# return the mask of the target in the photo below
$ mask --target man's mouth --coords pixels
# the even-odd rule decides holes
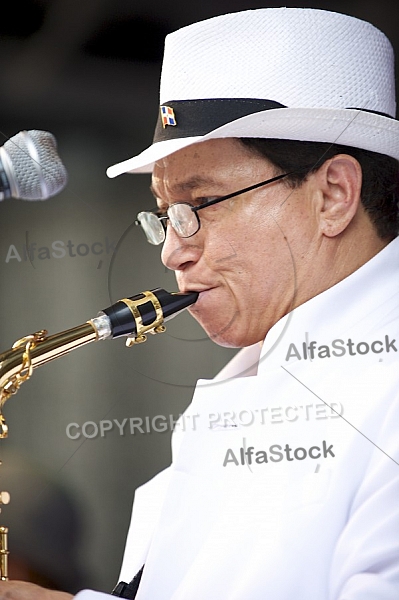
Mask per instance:
[[[185,293],[194,292],[201,293],[206,292],[212,289],[217,286],[213,286],[201,284],[189,283],[191,284],[187,284],[179,285],[179,291]]]
[[[197,301],[189,308],[190,312],[195,312],[199,309],[200,309],[202,305],[206,300],[208,296],[215,288],[214,288],[208,287],[210,288],[204,288],[200,290],[196,290],[199,294]]]

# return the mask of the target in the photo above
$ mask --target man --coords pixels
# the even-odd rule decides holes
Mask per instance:
[[[398,243],[397,237],[399,129],[395,116],[393,59],[391,46],[383,34],[367,23],[343,15],[311,9],[265,9],[227,15],[192,25],[167,37],[161,83],[161,111],[153,145],[140,155],[109,169],[110,177],[125,172],[150,172],[159,210],[137,216],[151,243],[163,243],[162,262],[175,271],[180,290],[201,292],[190,310],[216,344],[244,348],[213,382],[200,381],[184,419],[195,426],[177,427],[173,440],[173,465],[137,491],[120,579],[137,589],[136,599],[204,599],[389,600],[399,597],[399,439],[395,426],[399,417],[397,355],[399,346]],[[58,594],[11,582],[2,586],[9,598],[61,598]],[[98,592],[83,591],[78,600],[104,597]]]

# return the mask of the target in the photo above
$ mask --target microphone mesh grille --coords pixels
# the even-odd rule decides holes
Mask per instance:
[[[20,132],[8,140],[3,147],[12,162],[14,181],[19,192],[17,197],[26,200],[43,200],[56,194],[62,190],[67,182],[67,172],[57,153],[56,141],[53,135],[49,132],[37,130],[31,130],[27,132],[38,154],[38,160],[32,157],[29,146],[26,141],[24,132]]]

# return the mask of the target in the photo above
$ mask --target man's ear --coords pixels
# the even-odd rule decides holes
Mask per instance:
[[[320,224],[320,230],[326,237],[334,237],[340,234],[347,228],[354,218],[361,202],[362,171],[359,162],[350,155],[340,154],[326,161],[316,173],[316,178],[319,191],[322,195],[322,200],[321,209],[319,214]]]

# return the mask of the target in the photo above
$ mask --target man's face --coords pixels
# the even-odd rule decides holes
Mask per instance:
[[[242,347],[262,340],[272,325],[299,303],[298,288],[312,270],[309,259],[310,246],[317,246],[316,238],[317,220],[311,209],[307,182],[299,188],[293,190],[279,181],[198,211],[202,227],[194,236],[184,239],[179,237],[169,224],[162,254],[162,262],[175,272],[180,291],[200,291],[199,299],[189,310],[215,342],[223,346]],[[219,139],[196,144],[171,155],[156,164],[153,174],[153,188],[159,207],[164,211],[171,203],[186,202],[196,205],[273,177],[277,173],[268,161],[252,152],[235,139]]]

